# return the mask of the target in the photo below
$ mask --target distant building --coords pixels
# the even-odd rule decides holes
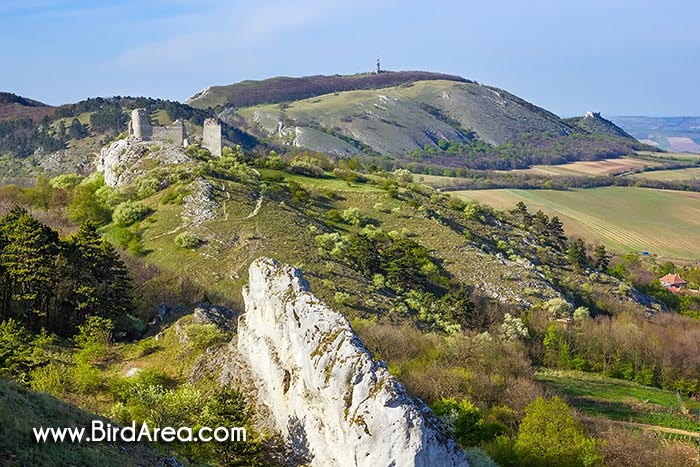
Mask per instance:
[[[678,274],[668,274],[659,279],[662,286],[666,288],[673,290],[671,291],[683,289],[687,287],[687,282],[681,278]]]
[[[221,157],[222,153],[222,131],[221,124],[217,118],[207,118],[203,124],[203,134],[202,147],[207,148],[214,157]]]
[[[128,125],[128,134],[129,138],[139,141],[157,141],[164,142],[181,147],[186,147],[187,134],[185,125],[183,121],[178,119],[169,126],[153,126],[150,121],[150,114],[146,109],[140,108],[132,111],[131,118]]]

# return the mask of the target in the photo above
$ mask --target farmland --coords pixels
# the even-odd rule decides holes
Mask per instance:
[[[683,402],[693,417],[682,415],[676,395],[673,392],[594,374],[577,371],[546,371],[538,373],[536,379],[549,388],[563,395],[575,407],[585,415],[593,417],[604,417],[616,420],[642,424],[646,425],[699,432],[700,426],[694,417],[700,409],[700,403],[684,397]]]
[[[689,168],[670,170],[662,170],[645,172],[633,175],[632,178],[642,178],[651,180],[674,181],[694,179],[700,179],[700,168],[696,167]]]
[[[466,200],[472,199],[503,209],[510,209],[519,201],[523,201],[533,212],[540,209],[549,215],[560,216],[568,236],[579,236],[589,241],[599,241],[612,248],[621,251],[645,251],[672,258],[697,259],[699,255],[697,246],[700,242],[700,193],[668,191],[639,188],[608,187],[586,190],[557,191],[547,190],[492,190],[458,191],[451,194]]]
[[[660,162],[634,158],[620,158],[618,159],[609,159],[597,161],[579,161],[571,163],[559,165],[535,165],[526,169],[520,169],[507,171],[511,173],[519,173],[554,176],[566,176],[607,175],[658,166],[663,164]]]

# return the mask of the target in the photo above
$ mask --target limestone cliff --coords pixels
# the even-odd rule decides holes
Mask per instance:
[[[112,187],[117,187],[129,184],[139,176],[146,173],[154,167],[162,165],[182,164],[191,160],[180,147],[164,143],[142,142],[130,139],[122,139],[114,142],[109,146],[102,149],[96,161],[96,170],[104,172],[105,184]]]
[[[384,363],[374,360],[352,329],[346,319],[320,302],[311,292],[300,271],[264,257],[251,264],[249,286],[243,290],[246,312],[239,320],[238,347],[241,356],[250,366],[258,392],[258,399],[268,408],[275,427],[312,466],[422,467],[467,466],[467,461],[451,436],[445,432],[427,407],[407,394],[404,387],[389,373]]]

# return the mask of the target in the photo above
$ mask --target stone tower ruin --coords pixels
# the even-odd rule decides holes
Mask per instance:
[[[128,129],[129,137],[133,138],[139,141],[150,141],[153,135],[153,129],[150,122],[150,117],[149,113],[146,109],[140,108],[132,111],[131,118]]]
[[[179,119],[169,126],[152,126],[150,122],[150,113],[144,108],[132,110],[131,119],[128,125],[128,134],[129,138],[139,141],[157,141],[175,145],[181,147],[186,147],[187,143],[187,133],[184,121]]]
[[[209,118],[204,121],[203,128],[203,137],[202,146],[210,151],[211,154],[215,157],[221,157],[222,151],[222,134],[220,122],[215,118]]]

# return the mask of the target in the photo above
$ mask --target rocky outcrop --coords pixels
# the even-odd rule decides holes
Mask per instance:
[[[209,180],[199,177],[190,184],[191,193],[183,198],[183,207],[182,214],[183,218],[188,219],[191,224],[198,225],[210,220],[215,219],[217,215],[215,210],[220,208],[221,206],[216,199],[216,193],[221,190]]]
[[[384,363],[374,360],[352,329],[346,319],[320,302],[313,294],[298,269],[282,265],[271,259],[260,258],[250,266],[250,282],[243,292],[246,310],[239,320],[238,351],[250,368],[258,393],[258,399],[268,409],[275,428],[293,447],[296,453],[306,458],[311,466],[423,467],[468,466],[464,455],[452,438],[423,403],[410,397],[403,386],[389,373]]]
[[[108,147],[102,149],[96,163],[96,169],[103,172],[106,186],[117,187],[127,185],[156,166],[163,165],[181,164],[192,160],[180,148],[162,143],[142,142],[127,139],[123,139],[114,142]]]
[[[200,302],[195,305],[193,312],[193,322],[201,324],[213,324],[223,331],[228,332],[233,331],[235,322],[234,320],[235,314],[230,308],[223,306],[215,305],[205,302]]]

